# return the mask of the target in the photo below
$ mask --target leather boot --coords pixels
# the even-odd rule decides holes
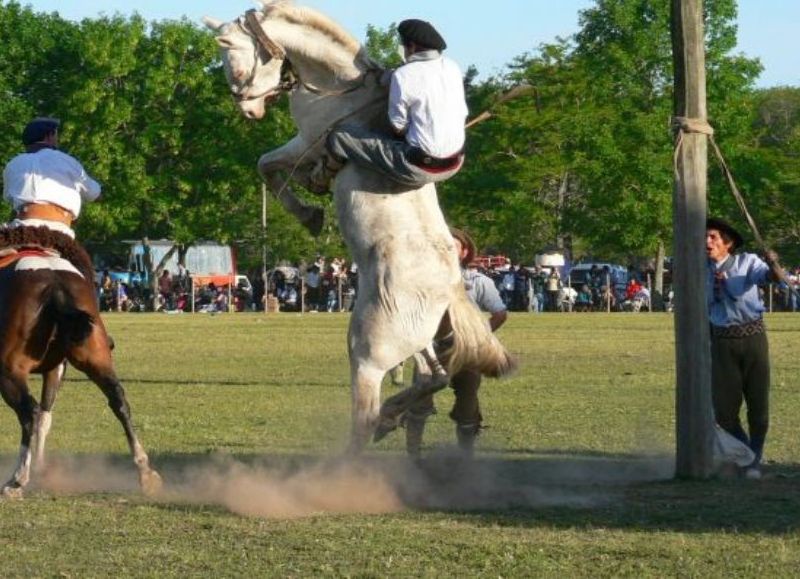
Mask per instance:
[[[476,440],[480,428],[479,424],[456,424],[456,436],[459,448],[465,456],[472,457],[474,453],[475,440]]]
[[[421,457],[421,449],[423,436],[426,423],[426,418],[422,418],[410,416],[405,420],[406,438],[406,449],[410,458],[418,461]]]

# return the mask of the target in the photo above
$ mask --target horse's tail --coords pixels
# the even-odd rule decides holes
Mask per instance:
[[[447,372],[452,375],[463,369],[473,369],[486,376],[499,377],[514,371],[517,365],[515,360],[492,332],[488,322],[480,311],[469,299],[461,283],[452,291],[452,300],[447,312],[452,330],[452,344],[441,358],[447,360]]]
[[[81,344],[90,337],[94,324],[94,320],[91,314],[76,307],[73,296],[62,284],[56,284],[51,288],[47,307],[55,322],[58,334],[70,344]]]

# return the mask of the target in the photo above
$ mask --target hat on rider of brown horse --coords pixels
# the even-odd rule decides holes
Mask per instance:
[[[22,133],[22,143],[26,146],[42,141],[50,134],[56,131],[60,125],[60,120],[48,117],[37,117],[29,122],[24,129]]]
[[[421,47],[441,51],[447,48],[446,43],[437,30],[427,21],[416,19],[409,19],[401,22],[398,26],[397,30],[403,44],[405,45],[411,42]]]
[[[466,249],[466,254],[462,259],[459,254],[460,265],[467,266],[475,259],[477,252],[475,243],[465,231],[451,227],[450,232],[453,238],[460,242],[462,249]]]
[[[729,223],[721,219],[713,217],[708,217],[706,223],[706,230],[715,230],[719,232],[732,242],[731,252],[735,251],[744,244],[744,240],[741,234]]]

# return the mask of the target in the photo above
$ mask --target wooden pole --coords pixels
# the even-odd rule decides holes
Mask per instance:
[[[676,312],[675,321],[676,351],[676,477],[706,479],[713,473],[714,420],[711,396],[711,356],[705,282],[706,275],[705,238],[707,162],[707,135],[699,133],[683,133],[681,146],[677,155],[673,202]],[[703,0],[672,0],[672,21],[671,25],[674,67],[674,116],[707,121],[704,36],[702,13]],[[675,143],[681,143],[680,132]]]

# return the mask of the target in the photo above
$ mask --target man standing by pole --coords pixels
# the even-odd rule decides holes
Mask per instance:
[[[706,228],[706,251],[708,258],[708,270],[706,292],[711,332],[712,384],[713,404],[717,423],[725,430],[751,448],[756,457],[753,463],[745,468],[744,475],[751,479],[761,479],[760,465],[769,422],[769,393],[770,373],[768,345],[763,318],[764,306],[759,296],[758,286],[784,277],[776,253],[768,250],[764,262],[754,254],[736,252],[743,242],[742,236],[730,224],[720,219],[708,218]],[[743,400],[747,408],[748,433],[743,429],[739,416]]]

